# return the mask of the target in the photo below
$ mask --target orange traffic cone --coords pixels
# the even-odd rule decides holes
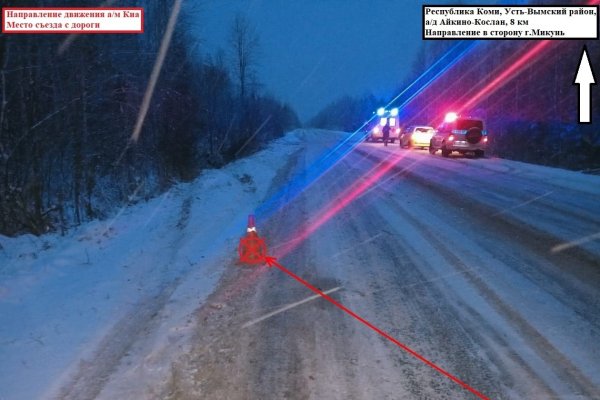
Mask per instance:
[[[253,265],[264,263],[267,254],[267,249],[265,241],[258,234],[256,229],[254,215],[249,215],[248,218],[247,231],[246,236],[240,239],[238,249],[240,262]]]

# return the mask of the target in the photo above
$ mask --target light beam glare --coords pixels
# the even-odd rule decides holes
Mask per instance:
[[[331,203],[321,211],[318,218],[311,225],[298,235],[294,241],[285,249],[284,254],[296,247],[310,235],[364,192],[389,170],[400,159],[393,163],[386,160],[381,168],[369,176],[347,195]],[[539,56],[545,49],[549,47],[550,41],[543,41],[538,43],[524,53],[511,65],[503,71],[474,95],[459,108],[459,112],[467,109],[509,82],[521,72],[524,65]],[[386,108],[396,101],[412,87],[422,80],[427,79],[421,86],[397,107],[401,110],[413,100],[438,78],[447,71],[466,55],[468,51],[475,47],[474,43],[470,43],[459,52],[452,60],[440,70],[434,73],[430,78],[426,78],[434,66],[438,64],[440,59],[410,85],[387,104]],[[324,161],[335,154],[337,160],[328,167],[331,168],[357,146],[360,141],[349,142],[359,131],[373,119],[373,117],[334,148],[330,153],[325,156]],[[444,57],[455,52],[459,45],[456,45],[447,52]],[[350,144],[340,154],[336,154],[346,144]],[[317,176],[318,179],[322,174]]]
[[[310,187],[347,155],[361,142],[362,137],[357,137],[359,132],[373,120],[374,115],[360,127],[341,141],[333,148],[316,161],[302,173],[295,177],[277,193],[256,210],[256,214],[261,216],[261,219],[266,220],[276,211],[292,201],[299,195]],[[388,103],[387,108],[414,88],[414,92],[409,94],[399,107],[400,112],[420,93],[424,91],[429,85],[455,65],[469,52],[473,50],[479,42],[460,42],[453,46],[425,71]],[[276,207],[284,195],[287,199],[286,203]]]
[[[600,240],[600,232],[590,235],[568,242],[563,243],[555,246],[551,248],[551,253],[557,253],[569,249],[573,247],[579,247],[584,244],[596,240]]]
[[[295,234],[294,239],[291,241],[278,252],[278,257],[281,258],[288,254],[296,248],[323,225],[354,201],[384,176],[404,158],[405,153],[399,153],[395,152],[389,154],[386,158],[362,175],[363,181],[348,188],[322,208],[318,215],[305,229],[300,232]]]
[[[521,73],[525,69],[523,67],[534,58],[540,55],[543,51],[549,47],[551,41],[546,40],[538,43],[526,52],[516,61],[502,72],[495,78],[467,101],[460,107],[460,111],[467,109],[477,102],[488,96],[505,85]]]
[[[138,141],[143,124],[145,120],[156,85],[168,50],[183,0],[175,0],[160,47],[150,78],[142,103],[141,107],[131,139],[134,143]]]
[[[401,158],[397,158],[394,163],[384,160],[384,165],[374,173],[370,173],[364,174],[369,177],[360,184],[347,195],[342,198],[332,202],[328,206],[323,208],[318,217],[310,226],[296,236],[297,239],[291,243],[284,251],[285,254],[292,250],[318,229],[325,223],[348,205],[375,183],[397,163]],[[461,107],[459,111],[466,109],[474,104],[478,101],[494,92],[511,80],[520,72],[520,68],[543,52],[542,51],[548,47],[550,41],[542,41],[528,50],[511,65],[485,86]],[[427,80],[427,82],[420,86],[417,91],[407,98],[398,108],[402,109],[427,87],[440,76],[446,72],[461,59],[470,49],[474,48],[474,44],[471,43],[463,50],[447,65]],[[336,161],[336,163],[353,149],[357,146],[358,142],[354,142]],[[355,131],[352,135],[335,148],[330,154],[334,154],[341,145],[345,143],[359,131]],[[401,96],[406,91],[404,91],[387,104],[386,108]],[[424,73],[416,80],[419,80],[426,74]],[[450,52],[456,48],[455,45]]]

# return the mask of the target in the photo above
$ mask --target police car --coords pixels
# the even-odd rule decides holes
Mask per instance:
[[[435,154],[437,150],[440,150],[443,157],[447,157],[453,152],[458,152],[462,154],[470,153],[477,157],[483,157],[488,143],[488,136],[487,132],[484,128],[484,122],[480,119],[460,116],[452,112],[447,114],[443,122],[437,129],[430,141],[429,154]]]

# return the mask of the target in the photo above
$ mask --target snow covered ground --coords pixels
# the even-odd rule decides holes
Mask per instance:
[[[441,158],[422,151],[399,150],[398,146],[364,143],[312,185],[304,179],[305,192],[281,198],[281,207],[269,219],[264,235],[275,242],[271,252],[285,266],[324,291],[339,288],[331,296],[411,348],[492,399],[600,399],[600,292],[600,241],[593,237],[600,230],[599,177],[496,159]],[[474,395],[396,347],[322,299],[305,302],[312,293],[280,271],[266,267],[254,272],[242,269],[228,269],[211,299],[225,305],[217,311],[204,306],[192,349],[173,364],[173,381],[162,397],[170,400],[215,399],[475,399]],[[323,144],[309,136],[298,169],[311,169],[310,160]],[[391,160],[394,166],[381,176],[377,175]],[[300,244],[293,239],[306,237]]]
[[[41,399],[321,399],[473,399],[472,395],[322,300],[306,300],[312,293],[276,269],[236,266],[236,243],[245,230],[247,214],[257,212],[259,229],[282,264],[324,290],[336,289],[332,296],[436,363],[494,399],[592,399],[600,397],[600,177],[497,159],[444,158],[377,144],[360,144],[355,152],[339,162],[323,156],[342,136],[334,132],[299,130],[273,143],[268,149],[219,170],[207,171],[193,183],[178,185],[159,198],[122,209],[112,219],[86,224],[64,236],[0,238],[0,400]],[[359,190],[386,161],[394,160],[397,164],[364,191]],[[315,160],[332,167],[319,180],[312,180],[324,169]],[[301,243],[293,241],[311,231]]]
[[[194,311],[212,290],[223,270],[223,259],[229,260],[235,257],[238,237],[244,233],[247,216],[255,210],[269,189],[273,179],[299,145],[297,134],[292,133],[249,159],[241,160],[219,170],[208,170],[192,183],[178,185],[158,198],[122,209],[109,220],[89,222],[63,236],[52,234],[36,237],[29,235],[14,238],[0,237],[0,400],[28,400],[80,393],[82,397],[95,397],[110,374],[118,377],[116,385],[140,396],[148,382],[163,378],[171,355],[182,349]],[[78,387],[79,380],[89,386],[89,374],[99,383],[96,387]]]

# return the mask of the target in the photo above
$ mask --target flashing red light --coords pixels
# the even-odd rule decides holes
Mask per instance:
[[[456,121],[458,117],[458,114],[454,112],[450,112],[446,114],[444,121],[448,123],[450,123]]]
[[[483,138],[484,143],[488,142],[488,138],[486,137]]]
[[[448,141],[453,141],[454,140],[454,136],[452,135],[451,134],[448,138]]]

